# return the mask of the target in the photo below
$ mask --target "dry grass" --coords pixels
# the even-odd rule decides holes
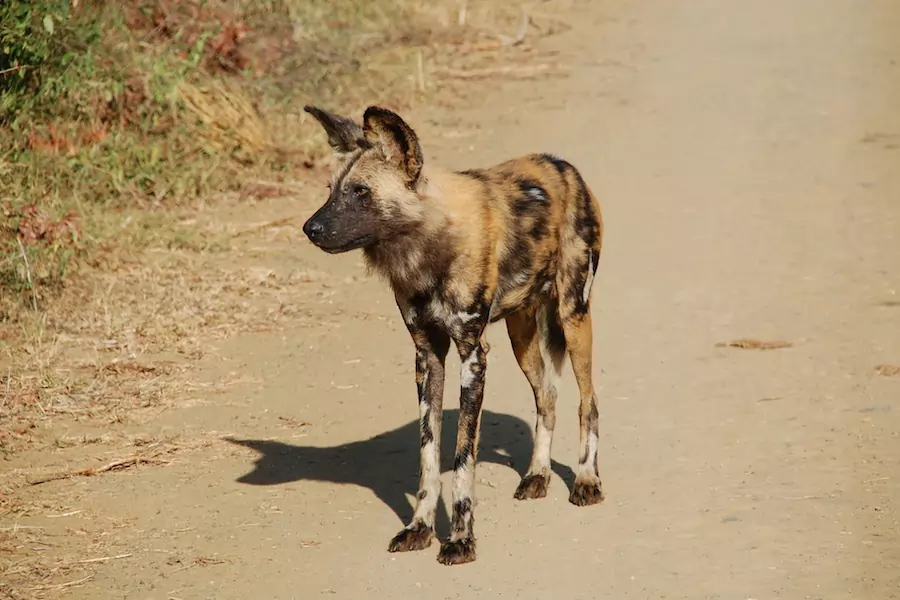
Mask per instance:
[[[83,498],[76,486],[59,486],[51,489],[37,484],[76,477],[102,477],[113,471],[167,465],[186,460],[213,460],[220,455],[230,455],[241,451],[222,441],[223,433],[210,432],[191,438],[136,438],[105,451],[100,456],[86,457],[77,462],[84,466],[64,469],[42,468],[11,469],[0,474],[0,598],[34,598],[57,597],[61,591],[90,582],[98,569],[112,562],[147,559],[148,551],[145,545],[135,545],[131,522],[95,513],[84,507]],[[218,563],[199,557],[187,566],[206,566]]]
[[[50,533],[38,527],[16,527],[0,531],[0,598],[18,599],[58,597],[60,592],[85,584],[93,578],[96,566],[111,561],[129,559],[134,555],[130,552],[119,552],[114,549],[114,532],[108,529],[78,527],[61,532]]]
[[[19,331],[8,331],[6,353],[10,362],[0,385],[0,446],[6,453],[52,439],[52,432],[68,421],[98,421],[106,425],[147,420],[167,407],[176,399],[183,399],[201,390],[190,378],[192,362],[206,355],[211,343],[243,331],[274,330],[290,322],[295,326],[320,320],[308,307],[310,299],[321,290],[320,275],[310,270],[273,271],[253,265],[236,265],[227,254],[200,254],[183,250],[161,250],[145,255],[143,262],[119,264],[115,272],[99,270],[84,279],[84,285],[70,290],[78,293],[78,302],[69,297],[48,303],[44,311],[34,322],[20,325]],[[278,223],[257,224],[257,236]]]
[[[48,597],[48,595],[89,581],[93,574],[92,563],[85,562],[85,557],[67,550],[68,542],[77,540],[77,544],[95,556],[100,555],[107,545],[107,540],[100,533],[80,529],[60,535],[50,533],[42,527],[22,525],[18,523],[21,513],[42,511],[44,507],[36,504],[27,506],[21,505],[17,506],[12,526],[0,528],[0,598],[19,599]],[[14,512],[7,509],[0,514]]]
[[[188,82],[183,82],[178,85],[178,92],[186,107],[196,116],[199,123],[193,129],[195,134],[220,151],[236,149],[245,153],[260,155],[270,149],[271,145],[268,134],[259,114],[239,90],[229,86],[223,81],[210,78],[207,84],[201,87]]]

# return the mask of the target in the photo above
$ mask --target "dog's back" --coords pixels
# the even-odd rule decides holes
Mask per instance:
[[[546,154],[532,154],[503,162],[491,167],[460,172],[435,171],[426,173],[431,179],[429,194],[440,206],[433,209],[447,212],[449,235],[457,236],[456,254],[460,263],[452,280],[456,285],[487,286],[488,297],[493,297],[490,321],[497,321],[529,304],[557,300],[563,317],[586,311],[585,285],[593,275],[602,246],[603,222],[599,204],[575,167],[560,158]]]

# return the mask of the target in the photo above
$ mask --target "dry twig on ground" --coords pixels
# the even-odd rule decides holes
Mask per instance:
[[[82,476],[91,476],[115,470],[119,470],[128,468],[142,464],[153,464],[162,465],[169,464],[169,462],[156,457],[152,457],[135,455],[130,457],[113,461],[99,467],[90,467],[69,471],[64,471],[33,478],[26,479],[30,485],[37,485],[48,482]]]
[[[770,340],[770,341],[748,338],[743,338],[731,341],[717,343],[715,347],[726,347],[744,349],[750,349],[765,350],[789,348],[793,347],[793,343],[779,340]]]

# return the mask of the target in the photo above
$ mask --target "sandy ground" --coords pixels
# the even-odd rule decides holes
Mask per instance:
[[[595,285],[595,359],[601,412],[601,471],[607,499],[603,505],[578,509],[566,501],[577,444],[576,392],[569,368],[562,385],[554,457],[558,463],[547,499],[521,503],[511,497],[530,455],[534,403],[501,326],[493,326],[477,491],[478,561],[448,568],[436,562],[437,544],[420,553],[388,554],[387,543],[409,516],[416,481],[417,441],[413,349],[386,286],[364,276],[360,255],[324,256],[296,232],[274,245],[269,267],[315,269],[328,275],[311,311],[324,322],[284,332],[241,335],[211,349],[199,381],[229,376],[245,381],[166,412],[153,425],[157,433],[213,441],[172,464],[46,484],[69,493],[79,513],[45,522],[75,532],[97,519],[114,525],[106,555],[92,579],[61,591],[70,598],[496,598],[886,599],[900,596],[900,378],[876,375],[878,364],[900,362],[900,7],[893,1],[632,0],[583,4],[568,16],[575,28],[547,42],[571,71],[569,78],[503,84],[468,110],[420,110],[409,118],[423,135],[427,158],[456,168],[478,166],[530,151],[555,151],[579,167],[603,204],[608,236]],[[716,347],[739,337],[791,342],[789,348],[762,350]],[[445,436],[452,436],[457,404],[452,377],[447,386]],[[324,192],[294,201],[290,210],[311,214]],[[459,361],[451,354],[447,371],[454,377]]]

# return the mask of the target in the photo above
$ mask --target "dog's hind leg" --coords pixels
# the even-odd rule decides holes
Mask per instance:
[[[593,384],[592,369],[592,333],[591,318],[589,314],[577,321],[570,320],[563,324],[570,358],[580,394],[579,414],[580,432],[580,452],[575,480],[569,499],[574,505],[585,506],[602,502],[603,498],[598,462],[599,418],[596,395]]]
[[[533,390],[537,414],[535,428],[533,452],[529,468],[516,489],[514,497],[521,500],[542,498],[546,496],[551,474],[551,448],[556,419],[557,384],[565,357],[565,339],[557,318],[555,300],[535,308],[528,308],[513,314],[506,319],[507,329],[517,361]]]
[[[565,262],[566,268],[560,271],[557,284],[560,294],[559,321],[564,333],[568,352],[580,394],[579,414],[580,430],[580,451],[575,481],[568,500],[575,505],[583,506],[601,503],[603,496],[598,464],[599,417],[592,370],[593,336],[590,308],[591,289],[600,249],[588,246],[575,257],[569,256]]]

